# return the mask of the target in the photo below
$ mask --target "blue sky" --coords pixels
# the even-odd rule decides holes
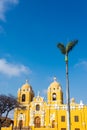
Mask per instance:
[[[71,98],[74,97],[79,104],[79,100],[83,100],[83,103],[87,104],[87,79],[86,81],[87,73],[87,6],[87,0],[81,0],[78,1],[74,0],[42,0],[0,0],[0,94],[8,94],[10,93],[16,96],[18,88],[19,88],[24,84],[26,79],[28,79],[36,95],[40,90],[41,96],[47,97],[45,93],[48,87],[53,80],[53,77],[56,76],[58,81],[62,86],[63,91],[64,95],[64,100],[65,98],[66,88],[65,83],[66,85],[65,76],[65,66],[64,57],[57,48],[56,46],[59,41],[65,44],[70,41],[77,39],[79,40],[78,45],[77,44],[71,53],[70,51],[69,58],[69,70],[70,88],[70,92]]]

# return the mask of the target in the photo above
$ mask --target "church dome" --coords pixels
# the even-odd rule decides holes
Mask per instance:
[[[54,77],[54,81],[50,84],[49,88],[54,88],[61,89],[61,87],[60,83],[56,81],[56,77]]]
[[[24,83],[21,89],[24,90],[25,89],[26,90],[31,88],[30,83],[29,85],[27,79],[25,85]]]
[[[61,85],[56,81],[55,81],[51,83],[50,86],[51,87],[59,87]]]

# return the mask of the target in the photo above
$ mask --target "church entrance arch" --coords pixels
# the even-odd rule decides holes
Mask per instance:
[[[21,130],[23,126],[23,120],[19,120],[19,129]]]
[[[41,124],[41,120],[39,116],[37,116],[36,118],[35,116],[34,123],[34,124],[36,128],[40,128]]]
[[[55,128],[55,120],[53,120],[52,123],[52,128]]]

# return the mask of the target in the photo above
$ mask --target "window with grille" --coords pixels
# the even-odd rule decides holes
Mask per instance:
[[[79,122],[79,117],[78,116],[74,116],[74,120],[75,122]]]
[[[61,130],[66,130],[66,128],[61,128]]]
[[[61,116],[61,122],[65,122],[65,116]]]
[[[36,111],[39,111],[40,109],[40,105],[38,103],[36,106]]]

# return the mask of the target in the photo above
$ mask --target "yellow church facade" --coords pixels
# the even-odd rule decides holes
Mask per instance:
[[[14,112],[14,126],[13,130],[67,130],[67,109],[66,104],[63,103],[63,94],[61,85],[55,79],[49,86],[47,90],[47,101],[44,100],[39,94],[36,96],[34,96],[34,92],[30,84],[29,85],[27,81],[18,91],[18,100],[23,107],[21,108],[16,108]],[[71,130],[87,130],[87,106],[82,103],[82,100],[78,105],[75,101],[74,98],[73,98],[70,103],[70,108]]]

